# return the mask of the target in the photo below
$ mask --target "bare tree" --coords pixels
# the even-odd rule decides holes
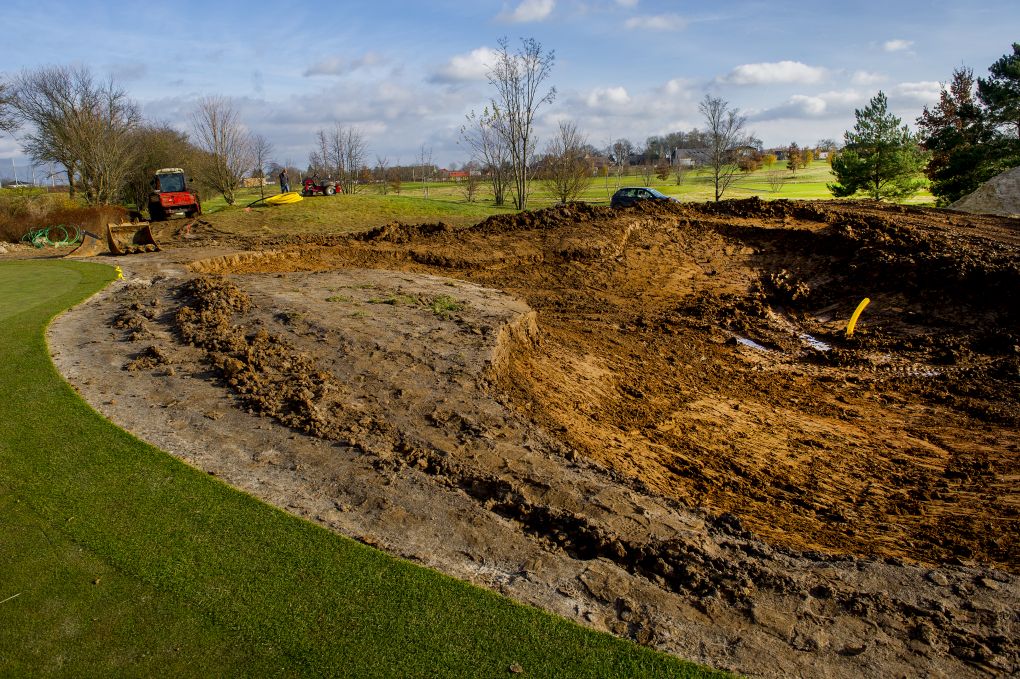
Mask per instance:
[[[472,203],[476,201],[481,182],[475,171],[468,169],[467,175],[460,184],[460,188],[461,192],[465,198],[466,202]]]
[[[533,126],[536,114],[541,105],[553,102],[557,90],[553,87],[540,95],[544,81],[548,79],[555,59],[553,51],[543,52],[541,44],[532,38],[522,39],[520,48],[511,53],[507,39],[499,40],[495,63],[490,67],[487,74],[489,83],[496,88],[496,96],[490,100],[493,127],[506,143],[509,155],[515,207],[519,210],[526,210],[530,188],[530,166],[536,143],[533,134]]]
[[[619,138],[612,143],[608,151],[615,161],[615,165],[617,168],[617,176],[622,175],[625,170],[630,164],[630,158],[634,151],[634,147],[631,141],[625,138]]]
[[[766,182],[771,192],[776,193],[780,192],[787,182],[790,176],[785,172],[781,170],[771,170],[766,173]]]
[[[547,145],[544,166],[544,178],[550,190],[561,203],[577,200],[593,181],[593,170],[591,161],[586,152],[587,139],[577,128],[575,123],[567,121],[560,121],[557,136]]]
[[[708,142],[708,165],[711,169],[714,187],[715,201],[719,201],[737,176],[739,169],[735,152],[736,147],[746,142],[743,130],[747,118],[739,114],[739,109],[730,109],[728,102],[707,94],[698,107],[706,121]]]
[[[357,192],[361,173],[365,166],[365,160],[367,153],[367,146],[360,130],[354,127],[345,127],[336,122],[330,131],[321,130],[317,131],[317,150],[310,155],[310,164],[313,172],[335,177],[341,184],[345,193],[352,194]]]
[[[198,169],[198,173],[205,184],[222,194],[229,205],[234,205],[236,189],[241,186],[244,174],[251,169],[254,163],[254,154],[251,136],[240,122],[237,110],[226,98],[215,96],[202,99],[192,117],[197,144],[208,156]]]
[[[509,176],[509,153],[506,141],[502,135],[498,133],[493,114],[487,107],[480,116],[473,111],[467,117],[467,123],[461,127],[461,136],[472,152],[472,158],[481,165],[488,177],[492,188],[495,205],[500,206],[505,205],[505,194]]]
[[[428,199],[429,195],[429,190],[426,176],[432,172],[433,156],[432,148],[422,144],[420,147],[417,161],[417,169],[422,182],[423,192],[423,197]]]
[[[640,173],[644,183],[644,185],[649,186],[652,184],[652,180],[656,173],[655,168],[653,165],[646,163],[640,167]]]
[[[130,142],[131,133],[140,123],[140,113],[137,106],[112,80],[102,83],[96,81],[87,67],[47,67],[32,71],[24,71],[16,78],[7,97],[9,109],[17,122],[30,124],[32,130],[23,136],[23,150],[38,163],[54,162],[63,166],[67,172],[71,196],[80,184],[88,201],[94,203],[107,203],[118,199],[133,162],[134,148]]]
[[[259,179],[260,198],[264,198],[267,166],[270,164],[270,157],[273,152],[273,146],[265,137],[260,134],[253,134],[251,137],[251,145],[252,155],[254,159],[254,165],[251,177]]]
[[[11,87],[7,83],[0,81],[0,133],[6,133],[10,134],[19,128],[19,123],[13,107],[13,97]]]
[[[87,202],[94,204],[107,204],[119,201],[137,154],[137,149],[133,143],[133,132],[141,122],[141,115],[138,106],[127,98],[126,93],[115,86],[111,80],[99,86],[90,94],[95,98],[90,101],[76,122],[71,140],[71,151],[77,158],[82,191]]]
[[[684,182],[691,167],[682,160],[676,163],[672,168],[672,173],[676,186],[681,186]]]
[[[388,172],[389,161],[386,156],[376,156],[375,178],[380,194],[386,195],[389,189]]]

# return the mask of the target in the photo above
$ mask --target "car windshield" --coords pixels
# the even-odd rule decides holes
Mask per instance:
[[[669,197],[654,189],[648,188],[650,189],[646,189],[653,197],[665,199]]]
[[[158,175],[159,185],[160,192],[178,192],[185,191],[185,183],[183,174],[176,173],[174,174],[162,174]]]

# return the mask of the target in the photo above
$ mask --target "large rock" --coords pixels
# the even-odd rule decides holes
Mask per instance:
[[[973,192],[950,205],[954,209],[972,213],[993,214],[1007,216],[1020,216],[1020,166],[1005,171],[987,181]]]

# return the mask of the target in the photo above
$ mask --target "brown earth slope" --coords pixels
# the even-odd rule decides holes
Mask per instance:
[[[784,546],[846,554],[901,556],[928,563],[969,558],[1016,572],[1020,567],[1020,487],[1017,483],[1020,327],[1014,295],[1020,281],[1020,229],[1015,221],[860,203],[765,203],[754,199],[699,207],[658,207],[620,212],[578,204],[520,216],[493,218],[469,230],[391,225],[352,240],[206,264],[205,270],[245,272],[331,268],[351,265],[422,271],[460,278],[516,294],[537,311],[541,342],[522,347],[492,380],[522,414],[539,422],[584,455],[663,495],[692,506],[733,513],[757,534]],[[864,296],[872,299],[853,338],[845,338],[846,319]]]
[[[258,497],[353,537],[587,624],[686,657],[755,676],[1010,676],[1020,669],[1018,555],[1017,435],[1020,340],[1014,295],[1018,281],[1018,221],[867,203],[768,203],[752,200],[700,206],[657,206],[621,211],[576,205],[489,220],[469,229],[391,224],[354,237],[244,240],[199,223],[167,232],[163,253],[115,259],[128,277],[56,322],[49,335],[59,367],[96,408],[131,431]],[[864,295],[872,298],[852,338],[845,337],[846,320]]]

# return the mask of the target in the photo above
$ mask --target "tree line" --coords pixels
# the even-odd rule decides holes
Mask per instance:
[[[221,192],[231,204],[237,189],[258,158],[267,156],[271,148],[264,138],[249,133],[239,121],[237,113],[226,99],[211,96],[200,101],[192,115],[192,137],[167,123],[144,120],[140,108],[112,79],[100,80],[85,66],[51,66],[22,72],[0,86],[0,131],[11,133],[24,128],[21,138],[23,151],[37,163],[53,163],[64,169],[70,194],[95,205],[125,201],[144,206],[155,170],[170,166],[188,167],[192,179],[208,190]]]
[[[131,202],[144,205],[155,169],[183,165],[202,188],[220,193],[232,205],[245,176],[264,177],[283,168],[271,160],[272,144],[247,130],[233,105],[221,96],[200,99],[191,117],[191,135],[166,123],[143,120],[139,107],[112,79],[98,80],[87,67],[54,66],[24,71],[0,85],[0,132],[12,133],[23,127],[22,148],[37,163],[54,163],[65,169],[70,192],[91,203]],[[746,128],[747,118],[721,98],[706,95],[699,105],[705,127],[648,137],[640,149],[623,137],[596,149],[574,122],[564,120],[539,154],[534,124],[541,108],[555,100],[556,88],[547,86],[556,56],[533,39],[522,39],[515,49],[503,38],[487,74],[493,93],[483,111],[469,114],[459,133],[471,156],[464,194],[472,201],[480,175],[490,184],[495,203],[526,210],[533,180],[540,178],[561,201],[576,200],[598,175],[619,177],[636,161],[648,182],[673,176],[679,186],[690,166],[703,166],[710,172],[716,201],[721,199],[740,173],[772,165],[776,160]],[[833,140],[821,140],[814,150],[791,145],[783,151],[791,174],[811,161],[815,152],[828,151],[836,180],[828,186],[835,196],[866,195],[876,199],[906,197],[923,186],[922,171],[940,205],[950,204],[1002,170],[1020,164],[1020,43],[989,67],[989,76],[975,78],[971,68],[957,68],[935,106],[923,110],[914,133],[888,110],[887,96],[881,91],[863,109],[855,110],[855,129],[846,131],[841,150]],[[361,130],[338,123],[317,132],[306,172],[338,179],[349,194],[371,181],[383,192],[400,191],[403,182],[434,178],[438,170],[423,144],[414,163],[401,165],[378,155],[369,168],[368,148]],[[690,162],[673,157],[677,149],[698,152]]]
[[[950,82],[942,84],[938,103],[931,108],[925,107],[916,121],[918,132],[914,133],[889,111],[886,95],[880,91],[865,108],[855,111],[856,125],[844,135],[845,147],[833,161],[833,171],[837,181],[828,186],[836,197],[863,194],[875,199],[901,199],[914,193],[925,184],[922,174],[927,178],[930,191],[940,206],[949,205],[977,189],[981,184],[1002,171],[1020,165],[1020,44],[1014,43],[1011,51],[990,65],[988,77],[975,78],[972,68],[955,68]]]

